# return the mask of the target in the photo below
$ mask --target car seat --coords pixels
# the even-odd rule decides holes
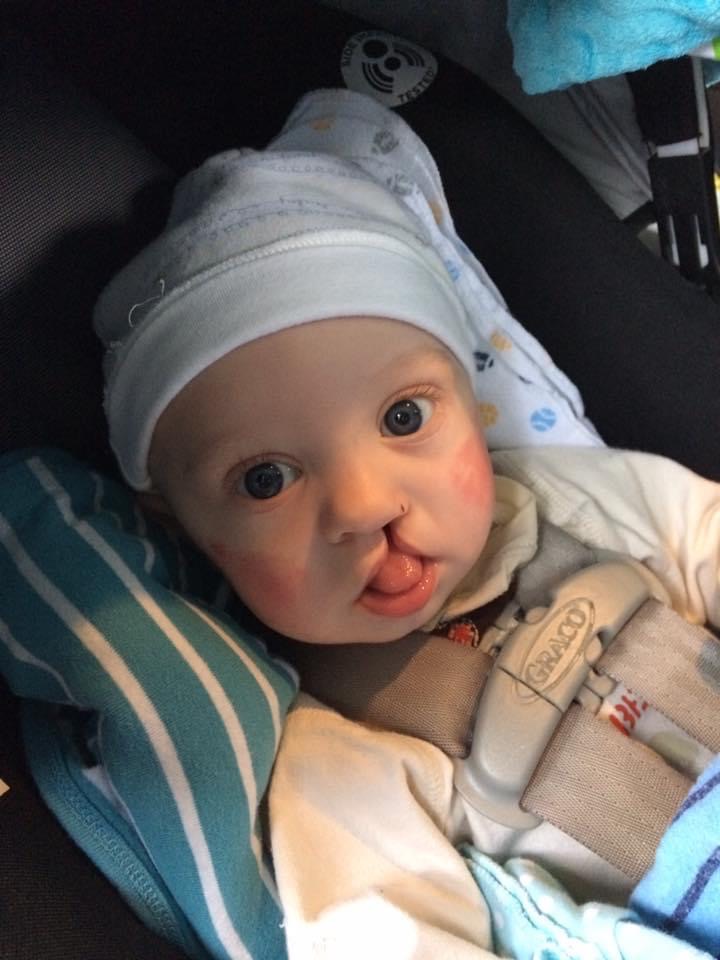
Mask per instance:
[[[274,133],[299,95],[310,88],[342,84],[341,56],[348,39],[369,25],[309,2],[177,2],[62,5],[31,1],[1,6],[0,181],[3,190],[0,335],[1,451],[40,443],[61,446],[107,472],[115,470],[105,439],[101,400],[100,351],[90,329],[91,305],[107,278],[161,226],[173,180],[210,153],[236,144],[262,146]],[[639,244],[632,230],[612,215],[581,178],[527,123],[476,78],[443,61],[432,85],[399,110],[429,145],[441,169],[459,233],[480,257],[505,295],[513,312],[547,347],[583,391],[589,414],[609,443],[668,453],[707,475],[720,476],[720,452],[703,425],[718,422],[720,401],[713,383],[720,351],[716,304]],[[33,786],[21,756],[16,703],[4,688],[0,696],[0,777],[9,788],[0,798],[3,869],[0,878],[0,955],[8,960],[60,958],[180,957],[179,950],[144,929],[100,875],[54,823]]]
[[[703,68],[699,58],[686,56],[673,60],[657,62],[647,69],[629,74],[628,78],[635,100],[637,119],[650,150],[648,165],[653,194],[652,215],[656,221],[662,255],[692,281],[703,285],[717,300],[720,295],[720,235],[717,198],[714,176],[714,147]]]
[[[605,15],[609,34],[624,15],[628,35],[635,35],[640,17],[632,5],[588,13],[586,24],[586,56],[582,65],[575,60],[579,38],[570,26],[579,9],[571,3],[549,14],[547,22],[542,22],[542,4],[457,0],[450,8],[432,0],[421,5],[405,0],[381,7],[370,0],[323,0],[327,5],[378,21],[377,25],[411,40],[436,46],[444,55],[479,76],[524,115],[581,172],[619,217],[645,229],[644,238],[687,277],[718,295],[720,233],[713,177],[712,130],[706,102],[716,89],[707,87],[701,57],[714,57],[711,44],[694,52],[698,55],[658,61],[628,74],[599,75],[600,56],[609,70],[611,42],[599,32]],[[639,44],[631,55],[629,41],[613,61],[615,66],[652,60],[651,43]],[[691,49],[688,35],[676,38],[668,26],[664,49]],[[557,52],[546,74],[539,75],[538,50]],[[596,78],[588,83],[560,84],[579,75]],[[525,92],[527,82],[535,89],[541,87],[547,92],[531,95]],[[531,39],[531,21],[538,33],[536,44]],[[655,57],[660,56],[661,44],[655,45]],[[646,26],[651,35],[656,25]]]

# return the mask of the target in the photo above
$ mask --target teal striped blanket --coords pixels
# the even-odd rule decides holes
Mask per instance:
[[[121,485],[97,474],[57,450],[24,451],[0,458],[0,670],[14,692],[24,700],[24,734],[29,764],[45,800],[75,840],[114,883],[142,919],[193,957],[241,960],[278,960],[286,955],[277,896],[262,833],[260,811],[285,715],[298,686],[293,669],[269,655],[263,645],[224,611],[224,584],[203,557],[139,512],[132,494]]]

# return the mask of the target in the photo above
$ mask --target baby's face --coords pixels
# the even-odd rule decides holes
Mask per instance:
[[[305,324],[255,341],[213,363],[181,391],[159,419],[153,440],[149,467],[155,484],[188,534],[216,563],[251,610],[270,627],[295,639],[319,643],[384,642],[399,638],[434,617],[477,558],[487,539],[493,511],[494,482],[469,380],[455,359],[433,337],[407,324],[385,319],[343,318]]]

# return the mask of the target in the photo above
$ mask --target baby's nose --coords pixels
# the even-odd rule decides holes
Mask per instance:
[[[329,485],[323,508],[321,522],[325,536],[331,542],[339,542],[351,536],[374,533],[390,524],[395,518],[406,512],[407,506],[403,501],[402,492],[392,479],[367,466],[353,466],[339,471]]]

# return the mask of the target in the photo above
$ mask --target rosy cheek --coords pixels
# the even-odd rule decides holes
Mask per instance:
[[[242,599],[262,615],[266,608],[279,608],[285,611],[295,606],[302,593],[304,570],[286,563],[274,556],[270,557],[261,553],[236,551],[221,543],[210,543],[207,549],[209,554],[228,579]]]
[[[492,486],[491,472],[487,452],[482,441],[472,434],[459,448],[450,471],[450,479],[461,498],[470,505],[481,505],[486,504],[491,496]]]

